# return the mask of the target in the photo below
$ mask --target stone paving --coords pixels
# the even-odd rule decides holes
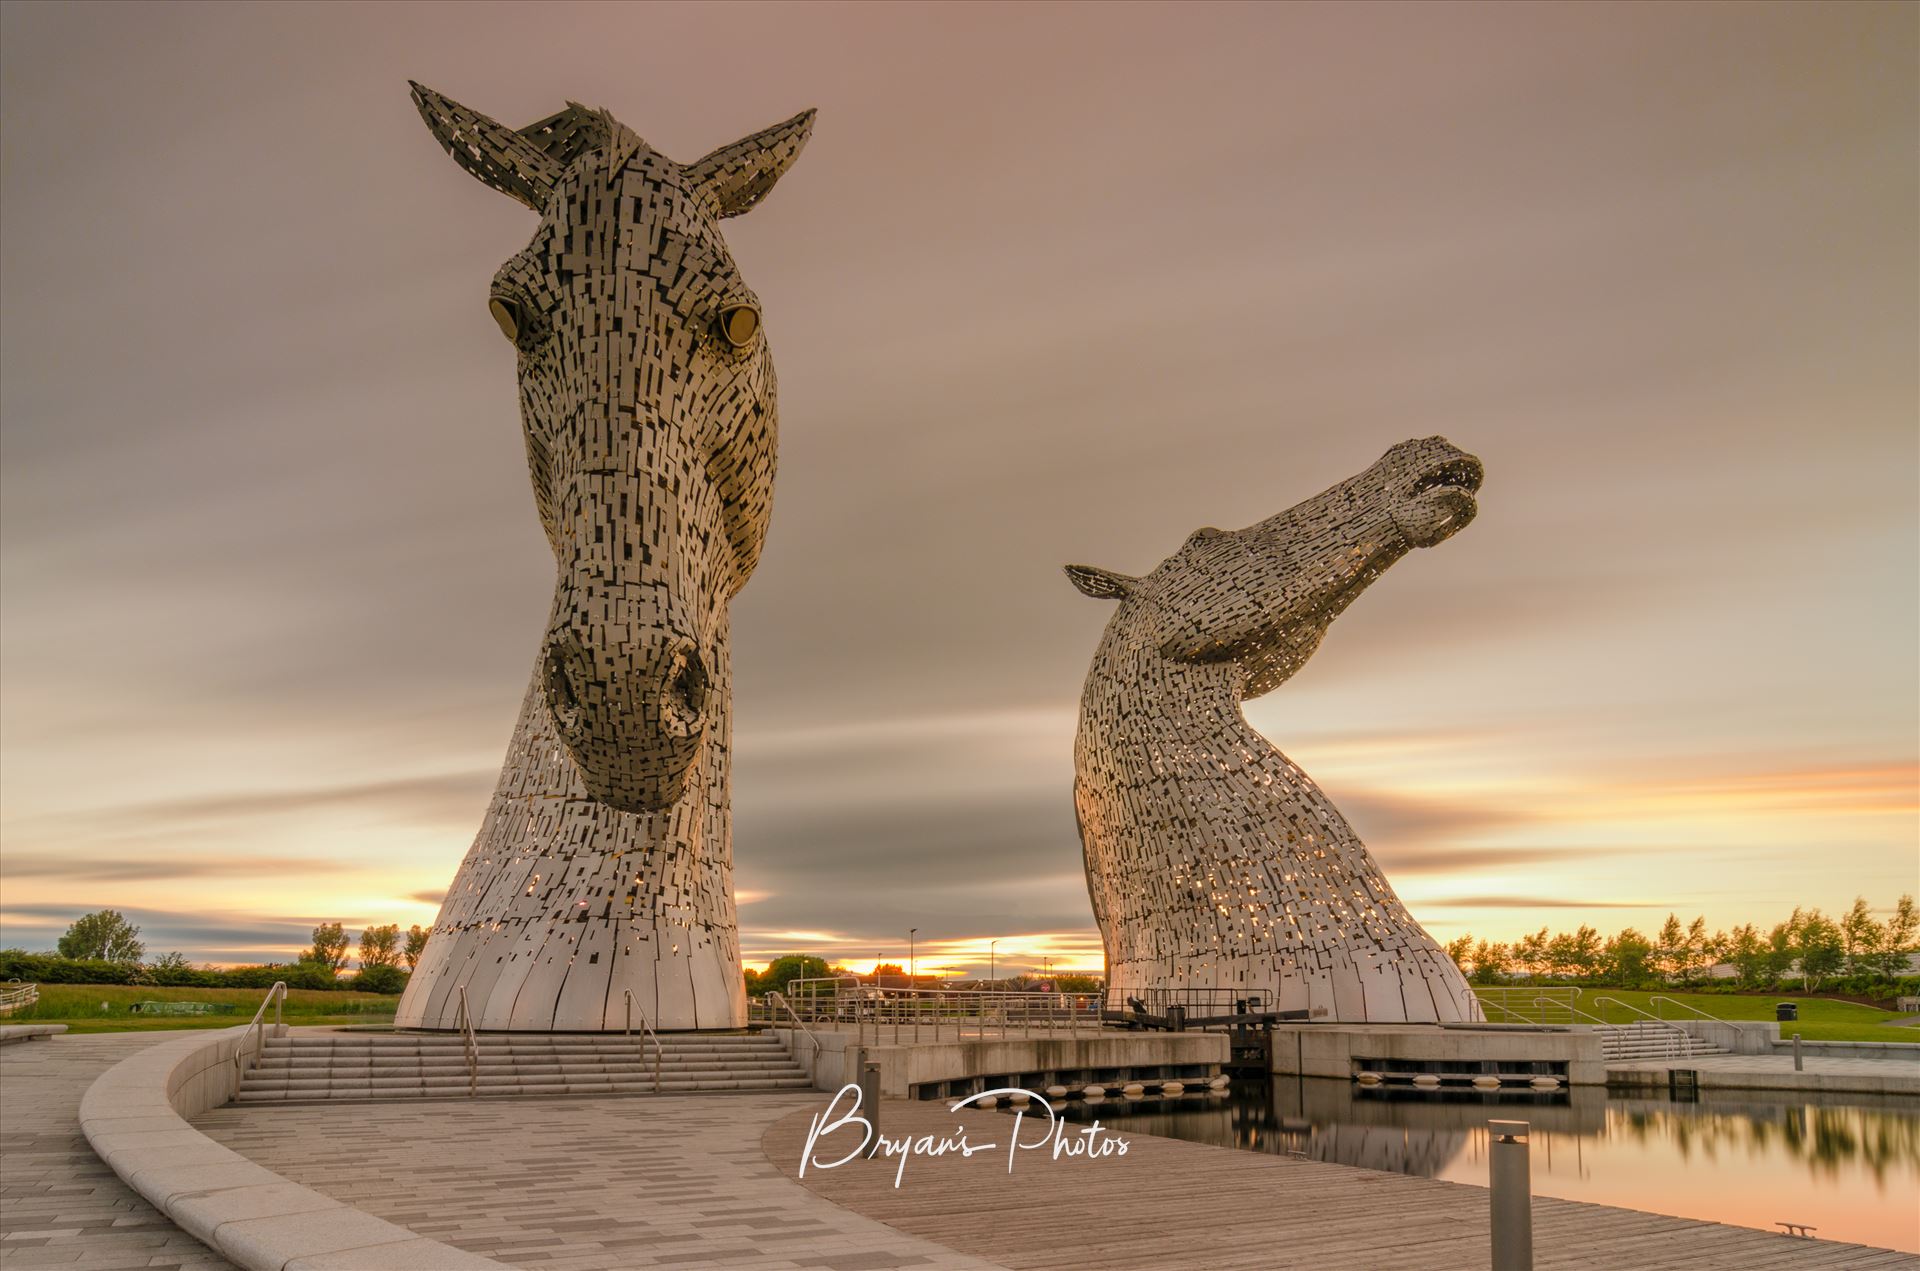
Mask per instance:
[[[204,1271],[231,1267],[230,1263],[187,1234],[121,1182],[94,1154],[79,1129],[78,1108],[82,1094],[99,1074],[139,1050],[179,1034],[158,1032],[64,1036],[0,1048],[0,1266],[7,1268],[56,1267],[92,1271],[126,1268],[176,1268]]]
[[[195,1118],[195,1128],[271,1170],[425,1236],[510,1264],[547,1271],[666,1267],[815,1268],[830,1271],[985,1269],[996,1265],[891,1228],[831,1203],[786,1179],[764,1154],[760,1141],[768,1125],[798,1111],[820,1108],[824,1095],[809,1093],[422,1102],[272,1107],[230,1105]]]

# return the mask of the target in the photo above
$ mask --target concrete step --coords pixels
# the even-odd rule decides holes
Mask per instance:
[[[285,1104],[425,1098],[469,1098],[465,1083],[450,1087],[426,1086],[409,1088],[344,1085],[330,1087],[324,1091],[285,1091],[243,1087],[235,1102]],[[483,1084],[472,1097],[503,1097],[649,1095],[656,1093],[651,1081],[596,1085],[567,1082],[528,1083],[488,1086]],[[812,1083],[805,1075],[755,1081],[663,1082],[658,1092],[662,1095],[809,1089]]]

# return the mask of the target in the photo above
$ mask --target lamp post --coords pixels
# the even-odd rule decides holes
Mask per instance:
[[[912,928],[909,932],[909,966],[908,971],[909,989],[915,987],[914,939],[918,928]]]
[[[997,979],[997,938],[990,942],[990,967],[989,984],[994,983]]]

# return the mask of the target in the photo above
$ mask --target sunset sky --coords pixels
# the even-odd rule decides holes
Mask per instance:
[[[765,206],[726,227],[739,268],[761,299],[780,380],[781,462],[772,536],[734,608],[736,869],[744,954],[902,960],[916,926],[922,967],[1028,966],[1099,968],[1070,796],[1076,699],[1109,608],[1074,592],[1064,562],[1143,573],[1201,525],[1246,526],[1359,471],[1397,440],[1442,433],[1487,464],[1479,519],[1455,540],[1404,560],[1337,623],[1307,669],[1247,715],[1334,797],[1435,937],[1659,923],[1670,909],[1722,926],[1893,898],[1920,885],[1919,7],[1843,4],[1515,6],[6,6],[0,39],[0,944],[47,949],[74,915],[114,905],[143,925],[150,950],[224,962],[288,958],[318,921],[427,923],[480,822],[546,619],[554,569],[529,494],[511,354],[485,309],[490,275],[533,232],[533,215],[457,171],[408,102],[409,77],[517,126],[577,100],[608,109],[681,161],[815,105],[814,139]]]

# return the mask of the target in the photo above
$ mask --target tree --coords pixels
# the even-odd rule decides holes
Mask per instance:
[[[1797,955],[1795,943],[1802,916],[1800,909],[1796,907],[1789,919],[1771,929],[1767,938],[1766,968],[1769,981],[1777,982],[1791,970]]]
[[[1512,954],[1508,944],[1479,941],[1474,948],[1472,982],[1482,984],[1496,984],[1501,982],[1509,972],[1512,962]]]
[[[1543,926],[1539,932],[1524,936],[1515,942],[1512,951],[1512,959],[1517,969],[1530,976],[1538,976],[1545,971],[1549,939],[1547,928]]]
[[[363,930],[359,943],[360,955],[361,970],[377,967],[396,967],[400,957],[400,935],[398,924],[389,924],[382,926],[370,926]]]
[[[416,924],[409,927],[403,951],[409,972],[416,970],[425,949],[430,932]]]
[[[181,971],[191,969],[191,964],[182,952],[175,951],[163,955],[150,964],[149,969],[156,971]]]
[[[1687,943],[1685,931],[1674,913],[1670,913],[1661,928],[1654,942],[1653,966],[1662,976],[1670,979],[1679,976],[1687,958]]]
[[[1879,944],[1878,967],[1881,973],[1890,980],[1905,975],[1907,959],[1916,949],[1916,937],[1920,935],[1920,912],[1916,911],[1914,897],[1909,894],[1899,897],[1893,912],[1882,927]]]
[[[1623,987],[1633,987],[1646,983],[1653,977],[1655,949],[1653,943],[1635,929],[1628,927],[1606,942],[1601,957],[1602,974],[1613,984]]]
[[[1740,983],[1746,987],[1758,987],[1770,980],[1769,945],[1752,923],[1747,923],[1735,928],[1729,940],[1729,955],[1738,969]]]
[[[58,952],[65,958],[96,960],[121,963],[138,963],[145,953],[145,945],[138,938],[140,928],[129,923],[117,910],[104,909],[75,920],[58,942]]]
[[[1105,981],[1100,977],[1090,975],[1070,974],[1063,974],[1055,977],[1056,988],[1059,992],[1074,994],[1091,994],[1104,992]]]
[[[1472,965],[1472,955],[1474,947],[1474,938],[1468,932],[1445,945],[1445,951],[1463,976],[1469,976]]]
[[[1708,947],[1710,939],[1703,916],[1698,916],[1687,928],[1678,950],[1678,971],[1683,984],[1691,983],[1695,974],[1708,962]]]
[[[1822,980],[1840,971],[1845,963],[1844,940],[1839,926],[1816,908],[1803,915],[1797,934],[1796,945],[1804,986],[1810,991],[1816,988]]]
[[[1875,967],[1883,933],[1881,925],[1872,918],[1864,897],[1856,897],[1855,903],[1839,923],[1847,969],[1851,975],[1870,971]]]
[[[313,945],[301,956],[301,961],[324,967],[330,972],[336,973],[346,964],[349,941],[341,922],[323,923],[313,929]]]
[[[758,978],[758,991],[763,994],[773,992],[786,993],[791,982],[796,979],[824,977],[832,972],[824,959],[808,955],[787,955],[773,960]]]

